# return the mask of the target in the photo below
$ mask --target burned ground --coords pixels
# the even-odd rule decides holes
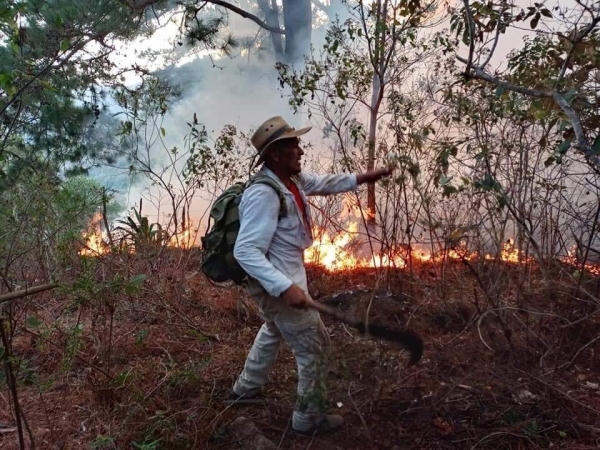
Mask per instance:
[[[290,421],[297,379],[293,355],[284,343],[261,402],[231,404],[225,401],[260,324],[256,309],[240,288],[212,286],[197,269],[197,261],[174,249],[158,267],[137,256],[110,255],[92,271],[97,283],[109,271],[127,270],[129,275],[148,274],[139,292],[116,296],[105,289],[88,298],[73,291],[46,293],[28,299],[20,312],[24,325],[16,329],[13,347],[21,406],[38,449],[92,449],[223,449],[250,448],[249,442],[240,442],[230,424],[243,415],[280,449],[445,449],[599,448],[600,440],[600,405],[598,341],[600,330],[597,316],[581,320],[594,311],[587,303],[576,300],[578,293],[571,280],[525,274],[522,266],[502,264],[502,290],[485,289],[463,264],[453,262],[442,269],[424,265],[409,272],[380,273],[367,269],[331,274],[316,267],[309,268],[310,289],[316,300],[363,318],[367,310],[370,322],[397,329],[408,327],[423,337],[426,351],[419,365],[407,367],[407,353],[391,343],[363,337],[351,328],[324,315],[334,345],[329,376],[331,409],[345,418],[344,429],[331,435],[305,437],[292,431]],[[19,448],[7,390],[0,394],[0,448]],[[579,287],[594,293],[598,281],[590,277]]]

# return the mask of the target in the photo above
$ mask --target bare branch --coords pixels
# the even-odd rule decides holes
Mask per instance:
[[[600,23],[600,16],[594,18],[590,24],[582,29],[580,33],[575,27],[573,31],[574,34],[572,39],[570,39],[571,43],[571,47],[567,56],[564,61],[560,71],[559,75],[556,80],[555,87],[558,83],[560,79],[564,76],[569,65],[570,60],[578,44],[582,42],[585,37],[591,32],[592,32],[598,23]]]
[[[589,143],[583,130],[579,116],[563,96],[563,95],[555,91],[545,91],[514,85],[499,79],[487,73],[480,67],[476,65],[472,65],[471,72],[466,72],[465,76],[486,81],[494,85],[503,87],[504,89],[532,97],[537,98],[552,98],[570,120],[576,139],[576,143],[572,146],[583,153],[587,160],[596,170],[600,170],[600,156],[596,155]],[[457,55],[457,59],[467,65],[469,61]]]
[[[311,0],[312,4],[314,5],[325,13],[330,17],[331,15],[331,7],[324,4],[322,1],[318,0]]]
[[[487,58],[484,63],[480,66],[483,70],[488,65],[491,60],[496,49],[497,45],[499,41],[499,37],[501,28],[501,16],[500,16],[497,24],[496,33],[495,35],[493,44],[489,54]]]
[[[264,29],[279,34],[285,34],[285,31],[279,28],[273,27],[266,23],[257,16],[246,11],[228,2],[221,0],[205,0],[205,3],[208,3],[223,7],[239,15],[244,18],[252,20],[254,22]],[[133,9],[140,11],[157,3],[160,0],[143,0],[137,3],[129,4]]]
[[[0,295],[0,303],[8,302],[17,299],[38,293],[58,287],[58,284],[53,283],[51,284],[47,284],[21,290],[12,292],[5,294]]]
[[[595,154],[588,142],[583,130],[579,116],[577,114],[571,106],[565,99],[563,96],[556,92],[552,96],[556,102],[567,116],[571,122],[576,138],[576,143],[574,147],[583,152],[588,160],[596,169],[600,169],[600,157]]]
[[[465,73],[469,75],[473,61],[474,52],[475,48],[475,27],[468,0],[463,0],[464,2],[465,13],[469,30],[469,56],[466,64]]]
[[[263,28],[274,33],[285,34],[285,31],[279,28],[272,27],[263,21],[258,17],[236,6],[227,2],[220,0],[206,0],[207,2],[223,7],[232,11],[244,18],[250,19]]]
[[[511,91],[538,98],[553,98],[553,92],[547,92],[536,89],[527,88],[520,86],[513,85],[492,76],[485,72],[481,67],[472,64],[472,73],[466,73],[466,76],[469,77],[483,80],[498,86],[502,86],[506,89]],[[457,60],[463,63],[467,64],[468,60],[464,58],[457,56]]]

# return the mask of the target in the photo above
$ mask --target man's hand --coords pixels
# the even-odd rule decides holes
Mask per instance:
[[[293,307],[303,309],[308,307],[309,301],[307,295],[298,285],[294,284],[291,286],[281,294],[282,299],[290,306]]]
[[[391,175],[394,169],[393,165],[388,167],[374,170],[363,173],[357,175],[357,184],[369,183],[373,183],[383,178]]]

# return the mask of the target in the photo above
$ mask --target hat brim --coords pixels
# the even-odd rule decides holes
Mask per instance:
[[[280,136],[275,139],[266,146],[261,152],[254,166],[255,167],[264,162],[267,154],[273,144],[284,139],[288,139],[298,137],[307,133],[312,129],[312,125],[298,130],[290,130],[286,131]]]

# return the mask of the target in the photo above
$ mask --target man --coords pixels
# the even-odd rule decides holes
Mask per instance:
[[[231,399],[255,397],[267,381],[269,371],[276,358],[278,347],[282,337],[290,346],[296,360],[298,371],[297,401],[292,420],[292,426],[296,431],[308,433],[331,430],[342,425],[343,419],[337,415],[326,415],[326,363],[329,347],[329,335],[317,311],[306,308],[309,297],[303,257],[304,250],[312,245],[313,241],[310,209],[306,197],[313,195],[329,195],[356,190],[358,184],[374,182],[391,173],[391,169],[381,169],[361,174],[316,175],[301,172],[301,158],[304,153],[300,146],[298,137],[310,131],[311,127],[295,130],[288,125],[283,118],[276,116],[264,122],[250,139],[258,152],[258,164],[263,164],[258,174],[268,176],[277,181],[286,198],[287,216],[279,218],[280,201],[277,192],[268,185],[256,183],[246,189],[239,205],[240,228],[234,249],[234,257],[249,276],[248,292],[258,304],[261,317],[264,321],[249,352],[244,368],[233,388]]]

